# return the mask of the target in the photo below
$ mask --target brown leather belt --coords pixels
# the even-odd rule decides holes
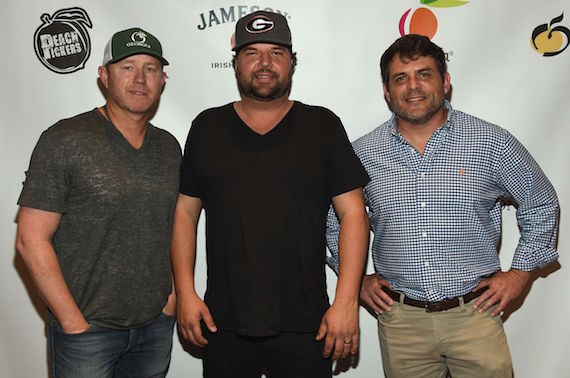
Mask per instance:
[[[425,308],[426,312],[439,312],[451,309],[459,306],[461,297],[457,297],[450,299],[438,302],[432,302],[415,300],[405,296],[403,303],[412,306],[421,308]],[[464,303],[467,303],[481,295],[487,288],[483,288],[476,291],[468,293],[462,296]],[[402,294],[394,291],[386,287],[383,287],[382,290],[391,298],[395,301],[400,302],[400,298]]]

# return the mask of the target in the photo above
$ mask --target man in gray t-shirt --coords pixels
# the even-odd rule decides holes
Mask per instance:
[[[48,309],[47,317],[50,376],[63,377],[156,377],[165,375],[170,361],[175,309],[169,253],[174,211],[178,190],[181,153],[178,142],[171,134],[149,123],[157,108],[166,78],[163,66],[169,64],[162,56],[161,45],[155,37],[138,27],[115,33],[106,47],[99,77],[108,94],[103,107],[60,121],[42,133],[33,153],[19,201],[17,248],[27,266]]]

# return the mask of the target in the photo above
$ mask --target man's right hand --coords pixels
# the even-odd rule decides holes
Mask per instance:
[[[89,325],[83,316],[73,320],[59,321],[61,328],[64,333],[69,335],[78,334],[84,333],[88,329]]]
[[[371,274],[369,275],[365,275],[362,282],[360,293],[360,299],[363,304],[369,311],[374,313],[377,315],[381,314],[383,310],[390,311],[394,301],[384,292],[382,288],[386,287],[390,288],[391,284],[386,280],[375,274]]]
[[[198,347],[205,347],[208,343],[207,339],[203,336],[200,322],[203,320],[209,331],[213,333],[217,331],[214,321],[208,308],[204,302],[196,295],[193,295],[187,299],[177,295],[177,317],[178,327],[183,337],[188,340],[194,345]]]

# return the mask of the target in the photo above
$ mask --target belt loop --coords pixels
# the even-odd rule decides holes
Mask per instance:
[[[402,305],[404,304],[405,296],[403,293],[400,293],[399,303]]]
[[[463,296],[459,296],[458,298],[459,302],[459,307],[465,307],[465,303],[464,298]]]

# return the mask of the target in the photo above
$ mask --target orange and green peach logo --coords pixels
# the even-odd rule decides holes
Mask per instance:
[[[418,34],[426,36],[431,40],[437,32],[438,22],[434,13],[429,9],[425,7],[416,8],[412,13],[412,8],[408,9],[402,16],[399,22],[399,27],[400,35],[411,34]],[[452,0],[420,0],[420,3],[429,7],[440,8],[444,8],[455,7],[467,4],[470,1]]]
[[[560,54],[568,47],[570,38],[570,31],[567,27],[559,25],[554,27],[554,24],[560,23],[563,19],[563,13],[560,16],[556,17],[550,21],[550,24],[541,24],[534,29],[531,36],[531,45],[534,50],[544,56],[554,56]]]

